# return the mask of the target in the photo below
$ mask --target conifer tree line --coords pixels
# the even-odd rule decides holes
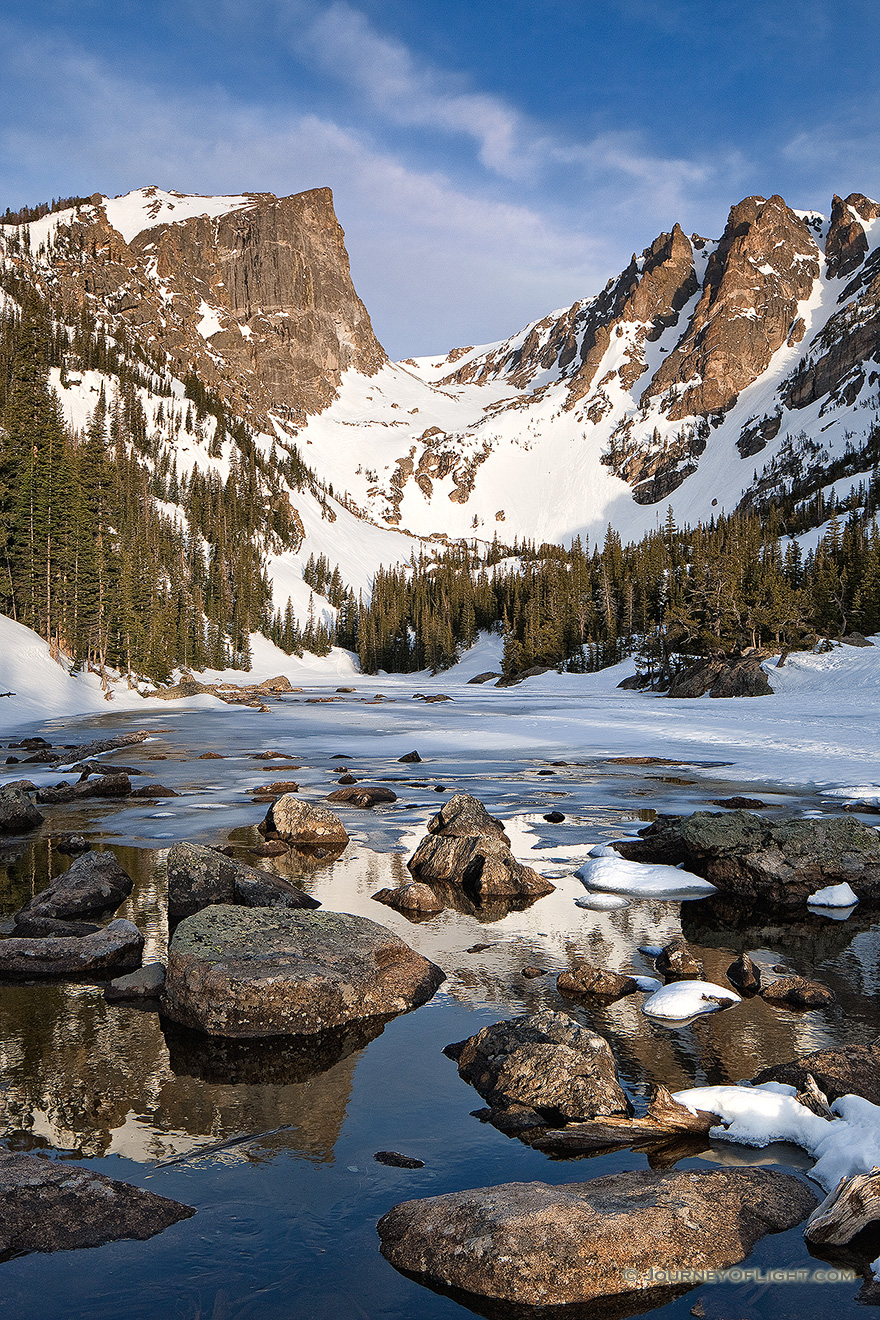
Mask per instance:
[[[784,536],[778,512],[739,511],[687,530],[677,528],[670,508],[665,526],[626,546],[610,527],[601,548],[576,538],[570,548],[517,542],[506,551],[497,545],[483,558],[474,547],[452,547],[436,559],[413,560],[409,566],[377,572],[369,604],[349,594],[337,617],[336,642],[356,651],[365,672],[440,670],[454,663],[482,629],[501,631],[504,641],[502,669],[509,674],[543,664],[581,673],[605,667],[633,653],[660,681],[697,657],[758,647],[796,647],[855,631],[880,632],[880,537],[874,517],[880,478],[875,470],[860,506],[851,508],[843,521],[834,514],[818,546],[804,557],[796,541]]]
[[[110,343],[86,312],[69,328],[56,320],[44,298],[7,269],[2,281],[10,297],[0,318],[0,610],[39,633],[56,649],[101,672],[111,668],[161,681],[177,666],[250,668],[249,633],[271,629],[271,586],[265,568],[265,548],[295,547],[301,534],[288,500],[267,494],[274,464],[258,451],[245,424],[223,416],[222,404],[195,381],[187,381],[187,420],[197,433],[206,416],[215,418],[212,444],[230,438],[232,458],[227,478],[212,469],[177,475],[167,449],[148,422],[138,389],[169,398],[155,418],[180,431],[180,408],[159,360],[132,360],[119,336]],[[102,390],[83,434],[70,433],[48,374],[53,365],[65,372],[91,368],[116,377],[112,398]],[[179,513],[158,507],[157,500],[179,506]]]

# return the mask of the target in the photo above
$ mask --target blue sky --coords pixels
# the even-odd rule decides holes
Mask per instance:
[[[601,0],[509,0],[494,4],[448,0],[59,0],[0,1],[0,210],[71,193],[120,193],[148,183],[193,192],[269,191],[284,194],[329,184],[346,234],[354,277],[380,338],[394,357],[503,338],[527,321],[596,291],[655,236],[678,220],[688,233],[719,234],[731,204],[752,193],[781,193],[792,206],[828,211],[832,192],[880,194],[880,6],[876,0]]]

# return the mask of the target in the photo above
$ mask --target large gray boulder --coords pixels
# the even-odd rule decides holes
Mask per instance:
[[[501,838],[508,846],[510,841],[500,820],[489,815],[484,806],[478,799],[469,794],[457,793],[446,801],[440,811],[430,818],[427,825],[428,833],[448,838],[479,837],[491,836]]]
[[[270,806],[263,821],[258,828],[267,837],[277,836],[286,842],[301,845],[318,846],[341,851],[348,843],[349,837],[339,817],[327,808],[305,802],[292,794],[285,794]]]
[[[675,864],[706,878],[720,890],[737,898],[784,907],[803,907],[812,892],[847,881],[862,902],[880,899],[880,833],[849,816],[818,818],[789,817],[772,821],[744,810],[717,813],[699,811],[690,816],[661,816],[640,832],[640,839],[614,843],[618,852],[630,861]]]
[[[31,1252],[55,1252],[96,1246],[121,1239],[145,1240],[196,1213],[194,1208],[65,1162],[0,1150],[0,1261]]]
[[[18,787],[8,786],[0,789],[0,835],[12,835],[25,833],[38,827],[44,820],[42,813],[35,807],[25,792]]]
[[[357,1019],[395,1015],[428,1001],[445,978],[444,973],[385,928],[365,918],[334,912],[300,912],[283,909],[245,908],[216,905],[181,921],[170,944],[162,1011],[170,1019],[209,1034],[233,1037],[253,1037],[317,1033]]]
[[[531,868],[518,862],[503,838],[496,835],[453,837],[430,834],[423,838],[407,865],[413,876],[424,883],[457,886],[480,901],[487,898],[534,899],[553,892],[556,887]]]
[[[238,861],[215,849],[186,842],[177,842],[170,849],[167,864],[168,914],[171,920],[194,914],[210,904],[239,904],[250,907],[314,908],[320,906],[318,901],[274,874]]]
[[[489,1025],[467,1040],[447,1047],[444,1052],[457,1062],[460,1077],[471,1084],[493,1109],[530,1108],[548,1122],[577,1121],[610,1114],[628,1115],[632,1108],[618,1080],[614,1058],[606,1039],[564,1014],[547,1011]]]
[[[141,965],[144,938],[133,923],[125,919],[116,919],[94,934],[82,936],[59,936],[39,938],[11,937],[0,941],[0,979],[28,979],[91,976],[104,977],[130,971]]]
[[[541,1182],[513,1183],[404,1202],[396,1206],[377,1223],[382,1253],[395,1267],[433,1286],[523,1305],[550,1307],[633,1293],[630,1310],[644,1310],[645,1289],[669,1287],[669,1271],[725,1269],[742,1261],[764,1235],[793,1228],[813,1210],[817,1199],[804,1183],[792,1176],[765,1169],[703,1169],[664,1174],[646,1170],[618,1173],[588,1181],[552,1186]]]
[[[16,921],[25,918],[44,917],[58,919],[76,919],[86,916],[114,911],[132,891],[133,882],[110,851],[100,853],[89,851],[76,859],[67,871],[58,876],[45,888],[28,901],[16,916]]]

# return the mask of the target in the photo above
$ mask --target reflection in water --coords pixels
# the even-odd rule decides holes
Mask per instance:
[[[401,1199],[525,1177],[565,1183],[629,1167],[670,1167],[680,1160],[792,1162],[791,1150],[761,1151],[691,1142],[568,1161],[551,1160],[469,1117],[476,1099],[440,1050],[491,1021],[547,1007],[570,1013],[608,1038],[638,1108],[651,1081],[674,1089],[750,1078],[762,1067],[820,1047],[874,1038],[880,977],[880,935],[860,909],[842,924],[806,913],[793,922],[766,924],[719,898],[686,903],[635,900],[623,910],[597,912],[574,905],[584,888],[570,873],[588,848],[680,804],[685,810],[738,790],[721,780],[667,785],[649,775],[570,766],[553,781],[565,821],[547,823],[548,783],[498,762],[467,773],[461,762],[425,767],[426,779],[475,792],[510,822],[517,857],[551,877],[558,889],[524,909],[475,909],[453,891],[445,911],[416,922],[372,900],[372,893],[410,880],[405,863],[437,802],[399,803],[394,811],[345,814],[353,842],[337,858],[291,852],[274,859],[247,856],[262,809],[252,807],[245,790],[266,776],[250,755],[263,744],[253,733],[236,732],[239,756],[198,764],[169,739],[125,756],[168,755],[161,777],[191,795],[160,807],[108,806],[58,810],[33,838],[0,849],[0,920],[71,864],[52,844],[56,835],[79,829],[98,847],[110,847],[136,884],[118,915],[133,919],[148,939],[144,960],[164,959],[167,945],[164,866],[168,841],[183,836],[236,847],[236,855],[289,880],[334,909],[359,914],[388,927],[445,971],[449,979],[429,1006],[386,1025],[379,1020],[306,1041],[220,1041],[162,1024],[156,1012],[106,1003],[99,987],[61,983],[0,985],[0,1131],[7,1146],[81,1159],[116,1156],[101,1170],[200,1205],[195,1220],[150,1245],[118,1246],[56,1264],[35,1258],[2,1266],[11,1313],[38,1320],[84,1313],[105,1320],[170,1313],[190,1320],[279,1317],[453,1320],[462,1306],[498,1320],[537,1320],[535,1313],[429,1292],[396,1275],[378,1255],[374,1227],[378,1216]],[[821,1013],[774,1009],[759,998],[682,1026],[665,1026],[642,1015],[640,994],[607,1006],[575,1005],[556,994],[556,976],[582,958],[615,971],[654,972],[638,946],[662,943],[684,932],[710,979],[724,984],[726,968],[741,950],[763,950],[834,989],[837,1002]],[[606,1311],[556,1311],[559,1320],[631,1315],[670,1301],[653,1292]],[[387,1169],[371,1159],[378,1148],[405,1150],[426,1160],[424,1171]],[[327,758],[341,746],[332,740],[296,776],[325,790]],[[212,794],[234,805],[207,824]],[[800,1301],[796,1316],[821,1314],[819,1303]],[[641,794],[638,810],[622,806],[629,790]],[[801,1240],[768,1250],[805,1252]],[[545,974],[528,981],[525,966],[539,967]],[[163,836],[162,847],[133,846]]]

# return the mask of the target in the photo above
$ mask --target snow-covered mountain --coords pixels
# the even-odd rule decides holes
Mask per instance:
[[[880,205],[855,194],[834,199],[830,218],[791,210],[780,197],[747,199],[733,208],[721,239],[688,238],[678,226],[658,238],[598,295],[546,316],[499,344],[455,349],[445,356],[384,365],[373,376],[345,372],[337,399],[299,433],[322,471],[372,517],[421,535],[512,539],[515,534],[554,541],[585,533],[601,536],[610,522],[626,539],[657,525],[671,504],[678,523],[695,522],[812,474],[815,485],[835,459],[857,478],[878,460],[869,440],[877,421],[880,335]]]
[[[196,198],[151,187],[114,199],[100,197],[27,223],[0,225],[0,246],[7,301],[25,286],[38,291],[71,344],[85,324],[124,360],[136,361],[145,435],[139,458],[168,485],[162,512],[182,521],[169,475],[212,472],[224,480],[231,469],[239,421],[259,454],[267,518],[281,506],[289,513],[290,534],[265,533],[264,548],[278,608],[290,597],[302,620],[312,593],[301,577],[308,555],[325,555],[355,590],[366,589],[377,565],[406,560],[423,539],[566,540],[577,534],[602,535],[609,522],[627,539],[657,525],[671,504],[677,522],[696,522],[809,478],[820,489],[826,472],[841,488],[874,466],[880,373],[880,205],[858,194],[833,200],[830,218],[791,210],[780,197],[746,199],[734,207],[720,240],[663,233],[599,294],[540,318],[503,343],[454,349],[443,357],[389,363],[352,284],[343,236],[327,188],[279,199],[267,194]],[[105,364],[52,373],[70,426],[83,430],[102,388],[109,399],[120,385]],[[226,410],[190,406],[202,387]]]

